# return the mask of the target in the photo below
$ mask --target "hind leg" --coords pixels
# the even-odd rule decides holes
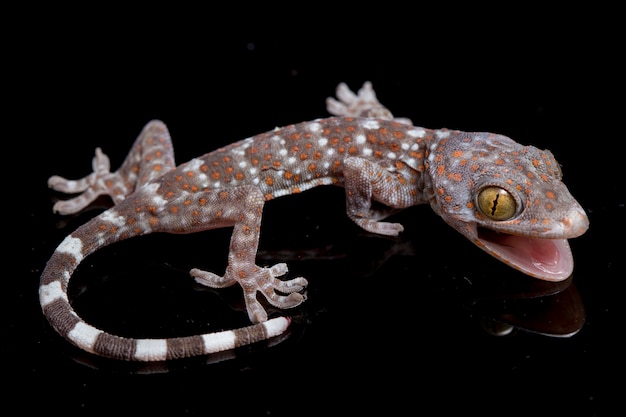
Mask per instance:
[[[94,172],[85,177],[77,180],[69,180],[59,176],[53,176],[48,179],[49,188],[69,194],[81,194],[71,199],[57,202],[53,208],[54,212],[62,214],[73,214],[86,207],[101,195],[109,195],[116,204],[141,186],[175,167],[173,149],[169,133],[166,126],[161,121],[151,121],[145,126],[133,145],[121,167],[116,172],[110,172],[110,159],[97,147],[92,163]]]
[[[256,297],[260,292],[270,304],[280,308],[289,308],[297,306],[304,301],[304,296],[298,293],[307,285],[306,279],[300,277],[284,281],[278,278],[286,274],[288,270],[286,264],[280,263],[270,267],[263,267],[256,265],[256,256],[258,247],[261,219],[264,202],[264,196],[259,188],[252,186],[244,186],[226,190],[217,190],[206,193],[199,193],[194,197],[205,202],[201,205],[190,204],[183,208],[178,202],[172,202],[179,205],[177,218],[183,210],[189,210],[189,217],[197,219],[195,225],[187,223],[187,231],[209,229],[219,227],[233,226],[226,271],[223,276],[198,269],[192,269],[190,273],[198,283],[215,288],[227,287],[237,283],[242,287],[248,315],[252,323],[267,321],[267,313]],[[163,212],[169,212],[169,206]],[[172,225],[176,228],[176,219]]]

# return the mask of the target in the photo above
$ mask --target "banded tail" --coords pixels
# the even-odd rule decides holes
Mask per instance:
[[[49,260],[41,276],[39,291],[40,302],[44,315],[55,330],[63,337],[81,349],[100,356],[129,361],[160,361],[209,354],[232,349],[274,337],[284,333],[289,325],[290,319],[286,317],[279,317],[257,324],[232,330],[183,337],[154,339],[139,339],[116,336],[87,323],[78,315],[71,305],[68,298],[68,286],[72,275],[78,266],[88,255],[109,244],[145,233],[125,228],[102,230],[103,219],[109,225],[111,217],[116,215],[114,207],[86,223],[62,241]],[[97,234],[92,231],[101,230]]]

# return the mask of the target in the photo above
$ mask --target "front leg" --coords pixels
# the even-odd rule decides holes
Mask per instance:
[[[394,117],[389,109],[388,109],[378,101],[375,91],[373,90],[371,82],[366,81],[356,94],[350,90],[348,86],[344,83],[340,83],[336,89],[336,93],[338,100],[332,97],[326,98],[327,111],[331,114],[336,116],[355,117],[368,117],[380,119],[391,120],[408,125],[412,125],[411,119]]]
[[[231,240],[226,273],[222,276],[195,268],[189,272],[198,283],[214,288],[221,288],[239,283],[243,290],[248,315],[251,321],[256,323],[267,321],[267,313],[257,298],[257,293],[261,293],[271,305],[281,308],[293,308],[304,301],[304,296],[299,293],[308,283],[304,278],[300,277],[284,281],[277,278],[286,274],[288,270],[286,264],[280,263],[270,267],[261,267],[256,265],[256,257],[258,246],[262,212],[265,199],[261,190],[253,185],[212,193],[208,198],[209,203],[205,205],[207,212],[202,214],[210,227],[211,223],[234,224]]]
[[[395,210],[412,206],[420,203],[416,185],[419,175],[409,167],[403,164],[397,164],[397,168],[393,170],[388,169],[366,159],[358,157],[351,157],[344,160],[344,173],[346,196],[346,208],[348,217],[364,229],[370,232],[384,235],[395,236],[403,231],[403,226],[398,223],[383,222],[379,221]],[[373,210],[371,201],[377,201],[389,207],[389,210]]]

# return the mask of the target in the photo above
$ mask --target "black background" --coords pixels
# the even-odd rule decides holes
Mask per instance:
[[[169,412],[175,415],[288,415],[377,412],[439,415],[454,412],[475,412],[484,415],[618,415],[623,376],[624,210],[623,159],[624,125],[623,35],[614,10],[591,9],[545,10],[409,10],[390,4],[347,11],[317,4],[278,9],[237,5],[220,10],[153,8],[142,10],[94,8],[7,11],[4,44],[6,137],[4,207],[9,236],[2,306],[3,405],[21,410],[72,414]],[[543,285],[492,259],[450,228],[424,205],[396,215],[406,231],[398,240],[367,235],[345,217],[343,190],[327,186],[266,204],[258,263],[289,262],[291,277],[303,275],[310,281],[305,304],[291,312],[293,323],[287,338],[240,349],[226,354],[150,366],[117,363],[85,355],[57,336],[42,316],[37,299],[38,278],[47,260],[63,237],[104,208],[105,202],[73,217],[53,216],[51,206],[60,196],[45,187],[50,174],[76,178],[89,174],[94,147],[101,146],[116,169],[144,124],[155,117],[168,123],[179,163],[233,141],[280,126],[326,115],[324,101],[343,80],[354,90],[371,80],[380,100],[398,116],[410,117],[417,126],[503,133],[522,143],[550,149],[562,166],[565,183],[589,214],[591,230],[571,242],[576,267],[568,286]],[[187,273],[192,266],[220,273],[225,266],[230,229],[190,235],[152,235],[116,244],[87,258],[73,277],[71,292],[77,310],[91,323],[121,334],[158,337],[246,325],[238,289],[215,292],[196,287]],[[493,329],[500,323],[515,324],[505,336],[493,336]],[[575,332],[569,337],[554,337],[559,330]]]

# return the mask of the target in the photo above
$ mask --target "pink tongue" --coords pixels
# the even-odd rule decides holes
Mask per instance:
[[[525,242],[523,242],[524,250],[529,251],[529,261],[536,265],[539,268],[553,267],[557,265],[560,257],[558,249],[554,242],[550,240],[537,239],[531,240],[533,239],[524,238]]]

